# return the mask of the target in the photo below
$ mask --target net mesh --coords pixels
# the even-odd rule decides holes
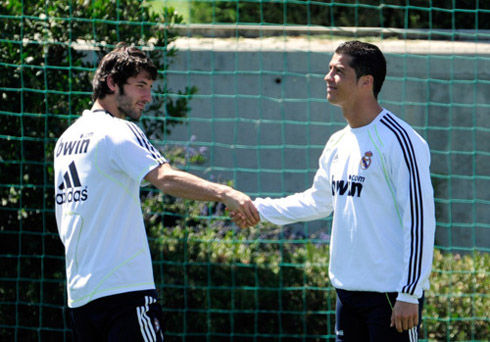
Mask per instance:
[[[58,136],[90,105],[90,79],[100,56],[121,41],[143,47],[158,61],[160,80],[154,88],[154,101],[141,124],[153,142],[175,165],[213,181],[228,182],[251,196],[283,196],[309,188],[323,147],[330,134],[346,125],[340,111],[325,101],[324,75],[335,46],[347,39],[367,40],[380,46],[388,60],[388,76],[379,98],[382,105],[410,123],[429,143],[431,150],[431,174],[435,190],[437,217],[436,250],[430,291],[426,293],[421,341],[486,341],[490,333],[488,316],[489,298],[489,211],[490,121],[488,117],[490,78],[490,3],[476,0],[444,2],[410,1],[164,1],[28,1],[1,1],[0,66],[0,195],[2,203],[0,211],[0,340],[19,341],[67,341],[72,338],[66,308],[64,253],[54,220],[53,148]],[[142,192],[143,210],[154,262],[155,279],[162,298],[165,319],[163,325],[167,341],[335,341],[335,292],[327,278],[330,219],[282,227],[263,225],[242,231],[233,226],[220,205],[177,200],[145,187]]]

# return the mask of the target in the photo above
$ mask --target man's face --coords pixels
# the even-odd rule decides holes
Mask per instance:
[[[343,106],[356,101],[356,96],[358,89],[358,84],[355,70],[350,66],[351,56],[344,54],[334,54],[329,65],[329,71],[324,77],[327,87],[327,100],[334,105]]]
[[[153,82],[149,75],[146,71],[142,71],[137,76],[128,78],[127,82],[120,88],[116,85],[116,94],[115,99],[117,107],[120,113],[127,117],[131,118],[135,120],[139,120],[147,103],[151,102],[151,90]]]

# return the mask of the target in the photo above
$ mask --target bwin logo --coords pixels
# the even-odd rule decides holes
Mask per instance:
[[[76,167],[73,161],[69,165],[69,170],[64,174],[62,183],[58,187],[61,193],[56,194],[56,203],[59,205],[66,203],[76,202],[83,201],[87,200],[88,196],[88,191],[86,187],[83,189],[76,189],[82,187]]]
[[[84,136],[82,133],[79,140],[63,142],[65,141],[61,140],[58,144],[58,148],[56,152],[56,157],[59,157],[62,153],[64,157],[66,155],[78,154],[82,154],[87,153],[89,144],[90,144],[90,139],[84,139],[83,140]]]
[[[353,197],[360,197],[363,188],[363,184],[364,178],[359,179],[349,176],[349,181],[340,180],[336,180],[332,178],[331,187],[332,192],[332,196],[338,195],[342,195],[346,194]],[[355,179],[361,182],[352,181]]]

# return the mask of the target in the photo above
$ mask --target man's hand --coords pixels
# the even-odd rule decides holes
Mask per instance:
[[[230,217],[235,224],[241,228],[246,228],[250,226],[250,225],[247,224],[247,220],[245,216],[242,214],[236,211],[230,211],[229,214]]]
[[[405,330],[408,330],[412,328],[417,326],[419,322],[419,311],[418,304],[414,304],[406,302],[400,301],[396,301],[392,314],[391,319],[391,327],[396,327],[397,331],[401,333]]]
[[[250,226],[254,226],[260,222],[260,217],[258,212],[249,196],[239,191],[232,189],[232,191],[228,193],[225,200],[223,201],[227,208],[230,212],[230,216],[235,223],[241,228],[246,228]]]

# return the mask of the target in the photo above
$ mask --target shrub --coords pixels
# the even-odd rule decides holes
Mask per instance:
[[[268,341],[270,336],[307,336],[313,340],[334,340],[335,292],[328,280],[328,244],[324,240],[296,237],[287,230],[268,225],[246,230],[237,230],[223,217],[217,216],[206,221],[209,227],[203,222],[192,227],[183,228],[179,226],[165,229],[163,225],[153,225],[151,246],[154,255],[156,279],[162,294],[168,340],[176,339],[183,334],[192,334],[217,336],[233,333],[248,337],[255,336],[258,341]],[[443,253],[436,248],[431,281],[431,290],[427,292],[421,335],[430,341],[450,340],[455,341],[483,340],[490,334],[487,313],[490,302],[485,290],[490,287],[488,272],[490,261],[489,253],[463,256]],[[199,326],[185,327],[193,317],[199,318]]]

